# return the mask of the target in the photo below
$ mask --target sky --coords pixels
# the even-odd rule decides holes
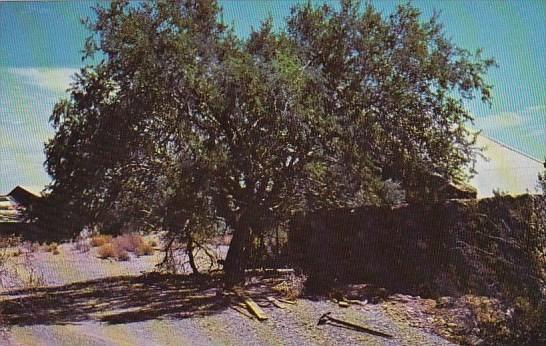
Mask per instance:
[[[45,160],[43,150],[44,142],[54,134],[48,120],[55,102],[65,95],[73,74],[86,63],[80,58],[84,40],[89,34],[79,19],[93,15],[92,1],[18,2],[0,2],[0,194],[6,193],[16,185],[24,185],[39,190],[50,181],[43,164]],[[540,161],[546,159],[546,5],[546,1],[538,0],[504,1],[427,0],[411,2],[428,18],[436,10],[441,12],[440,20],[444,23],[446,35],[457,45],[472,51],[482,46],[485,56],[493,56],[500,67],[488,72],[487,81],[494,85],[492,107],[472,101],[466,105],[476,119],[474,127],[493,139],[516,149]],[[289,15],[291,6],[297,1],[232,0],[220,1],[225,22],[234,25],[238,35],[245,36],[265,18],[271,15],[277,28],[282,28],[285,17]],[[372,1],[374,6],[386,14],[392,11],[397,1]]]

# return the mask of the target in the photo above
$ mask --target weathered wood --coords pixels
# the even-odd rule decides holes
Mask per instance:
[[[367,300],[363,301],[358,300],[354,299],[345,299],[344,301],[351,304],[361,305],[365,305],[367,304]]]
[[[335,326],[347,328],[359,331],[386,338],[393,338],[392,335],[375,330],[369,328],[362,325],[332,317],[330,316],[332,312],[328,312],[319,317],[318,325],[322,325],[330,322],[330,324]]]
[[[276,299],[272,297],[268,297],[267,300],[272,303],[272,304],[278,308],[282,309],[286,309],[286,306],[282,303]]]
[[[298,303],[295,301],[293,301],[282,298],[278,298],[277,300],[281,302],[293,305],[295,305]]]
[[[243,308],[242,308],[238,306],[232,305],[231,308],[236,311],[242,315],[251,319],[255,319],[253,318],[255,317],[246,311],[246,306]]]
[[[288,274],[295,273],[295,270],[290,268],[255,268],[253,269],[247,269],[246,268],[245,273],[250,274],[275,273],[273,274]]]
[[[260,307],[250,298],[248,297],[244,299],[244,302],[249,310],[261,321],[269,319],[268,318],[268,317]]]
[[[340,307],[346,308],[349,307],[349,303],[344,301],[339,301],[338,304],[339,308]]]

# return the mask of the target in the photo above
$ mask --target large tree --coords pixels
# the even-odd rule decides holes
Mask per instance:
[[[349,142],[367,155],[381,171],[383,177],[401,181],[407,186],[426,184],[422,179],[434,174],[457,182],[465,179],[474,158],[474,136],[464,124],[473,119],[464,106],[464,101],[479,96],[485,102],[490,102],[490,86],[484,82],[483,75],[495,62],[491,59],[482,59],[480,49],[473,53],[454,45],[445,35],[436,15],[426,21],[421,21],[419,9],[403,4],[385,18],[369,4],[363,12],[359,1],[345,0],[337,11],[326,5],[316,8],[309,3],[295,8],[288,20],[288,33],[299,48],[301,58],[320,72],[321,83],[315,87],[321,92],[326,104],[325,112],[345,129],[342,140]]]
[[[119,227],[129,224],[140,229],[161,228],[184,237],[222,221],[234,231],[225,266],[230,278],[241,279],[253,238],[287,220],[294,211],[381,202],[386,179],[396,180],[408,188],[422,183],[421,178],[433,173],[452,180],[462,179],[473,158],[473,139],[463,124],[472,118],[463,106],[463,99],[479,94],[488,102],[490,87],[481,78],[493,61],[459,48],[446,39],[435,17],[422,23],[418,10],[406,4],[386,18],[369,6],[363,9],[357,1],[342,1],[339,11],[328,7],[296,6],[287,21],[287,32],[274,32],[271,20],[267,20],[247,38],[239,38],[219,20],[220,10],[215,1],[183,1],[135,4],[115,0],[108,8],[97,8],[97,20],[88,24],[94,34],[86,43],[87,55],[98,54],[105,59],[82,70],[71,87],[69,98],[58,103],[51,118],[56,134],[46,147],[48,172],[52,177],[51,196],[65,203],[67,215],[77,215],[81,226]]]

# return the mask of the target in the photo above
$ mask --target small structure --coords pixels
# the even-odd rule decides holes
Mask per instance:
[[[32,224],[26,221],[24,217],[24,211],[31,206],[33,202],[37,201],[40,197],[34,193],[20,186],[17,186],[6,195],[0,195],[0,234],[3,235],[20,234],[31,229]]]

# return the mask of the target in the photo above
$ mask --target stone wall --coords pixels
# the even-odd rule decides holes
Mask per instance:
[[[452,200],[434,204],[413,204],[394,209],[377,207],[332,210],[299,215],[291,223],[289,235],[289,248],[293,263],[310,276],[312,281],[330,284],[337,282],[365,282],[392,288],[401,291],[410,291],[424,295],[453,294],[458,292],[503,291],[504,280],[518,286],[524,271],[529,270],[527,277],[540,275],[540,266],[533,254],[544,247],[544,225],[538,225],[536,208],[538,197],[525,195],[516,198],[507,196],[480,200]]]

